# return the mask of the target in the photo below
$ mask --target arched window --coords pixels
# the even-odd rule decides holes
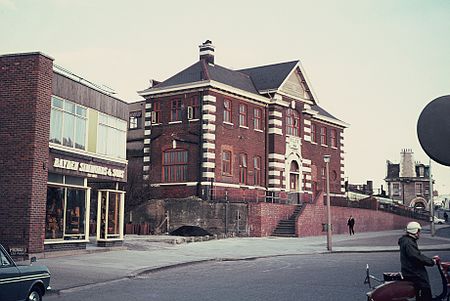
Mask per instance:
[[[300,121],[299,115],[298,112],[292,109],[288,109],[286,115],[286,134],[299,137]]]
[[[290,189],[291,191],[295,191],[299,190],[299,166],[297,162],[296,161],[292,161],[290,165]]]
[[[182,182],[186,181],[187,177],[187,172],[188,154],[187,150],[181,149],[171,149],[163,152],[163,173],[162,171],[163,182]]]

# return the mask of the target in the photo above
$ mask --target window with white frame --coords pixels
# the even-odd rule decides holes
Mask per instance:
[[[254,127],[255,130],[262,130],[262,110],[259,108],[254,108]]]
[[[421,183],[415,183],[415,188],[416,196],[420,196],[423,195],[423,184]]]
[[[84,150],[86,149],[87,123],[87,109],[84,107],[67,100],[62,99],[58,97],[52,96],[51,106],[50,129],[50,133],[49,142],[62,145],[68,147]]]
[[[400,184],[398,183],[392,183],[392,195],[395,196],[399,196],[400,194]]]
[[[115,117],[101,113],[99,113],[98,127],[97,144],[97,153],[116,158],[126,159],[126,143],[127,123],[124,121]]]

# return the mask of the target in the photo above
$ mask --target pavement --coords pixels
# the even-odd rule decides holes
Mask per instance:
[[[47,265],[51,273],[52,294],[58,294],[96,286],[126,278],[132,278],[174,267],[211,261],[236,261],[270,257],[329,253],[325,236],[294,238],[268,237],[259,238],[237,237],[223,239],[164,236],[148,236],[126,235],[123,246],[110,248],[97,247],[93,244],[89,244],[86,250],[51,254],[52,257],[39,259],[37,264]],[[351,236],[347,235],[332,235],[332,253],[393,252],[398,252],[397,239],[405,233],[402,229],[389,231],[357,233]],[[437,251],[450,250],[450,238],[430,235],[430,231],[424,228],[419,243],[419,248],[423,251]],[[437,232],[449,232],[450,226],[437,226]]]

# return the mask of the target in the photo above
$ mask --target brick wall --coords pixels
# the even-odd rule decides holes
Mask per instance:
[[[397,215],[382,211],[355,208],[331,206],[331,221],[333,229],[333,234],[342,234],[348,232],[347,221],[351,214],[355,220],[355,232],[360,232],[379,231],[405,228],[406,224],[413,219],[406,217]],[[315,204],[305,204],[305,208],[297,221],[297,236],[301,237],[306,236],[311,236],[326,235],[326,232],[322,232],[322,224],[327,224],[327,216],[326,207],[323,201],[323,192]],[[423,221],[418,221],[422,223]]]
[[[2,200],[0,204],[0,241],[8,247],[16,247],[27,248],[29,253],[39,253],[43,252],[47,176],[48,144],[52,86],[53,64],[51,59],[39,53],[0,56],[0,150],[1,154],[0,161],[0,189],[2,193]]]
[[[279,221],[283,219],[287,219],[291,216],[294,211],[296,207],[295,205],[289,205],[266,203],[262,202],[260,203],[253,203],[249,204],[249,222],[250,236],[262,237],[271,235],[276,227]]]

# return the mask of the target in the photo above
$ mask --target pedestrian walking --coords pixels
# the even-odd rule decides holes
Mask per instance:
[[[447,224],[448,221],[448,216],[447,212],[444,212],[444,219]]]
[[[351,214],[347,222],[347,224],[349,229],[349,233],[350,235],[355,234],[354,231],[355,220],[352,216]]]
[[[420,238],[421,226],[418,222],[411,222],[407,224],[406,234],[401,237],[398,242],[400,249],[401,272],[405,280],[413,282],[416,293],[416,301],[431,301],[432,299],[431,288],[428,274],[425,267],[435,265],[435,260],[421,254],[416,241]]]

